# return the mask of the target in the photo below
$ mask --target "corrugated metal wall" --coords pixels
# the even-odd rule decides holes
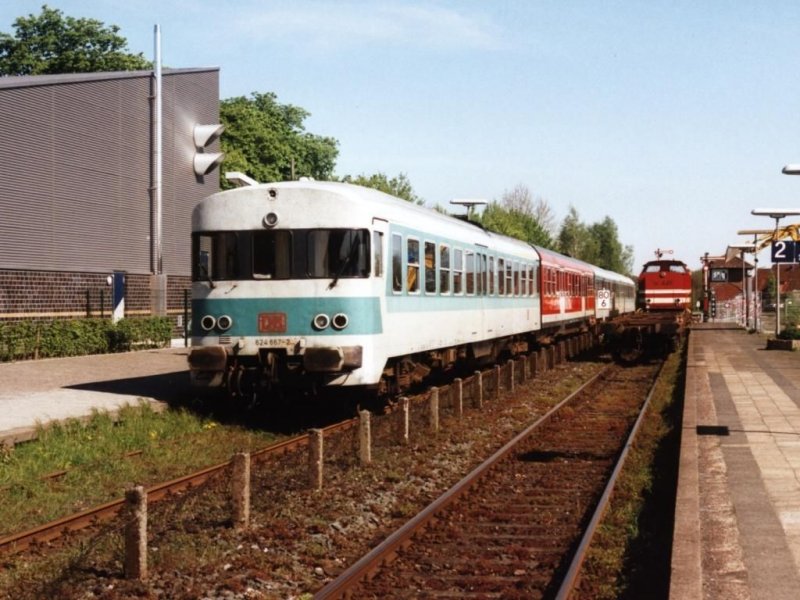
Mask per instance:
[[[14,77],[0,80],[0,123],[4,131],[0,139],[0,268],[68,271],[149,273],[153,270],[151,233],[153,224],[151,160],[152,146],[152,77],[146,72],[134,74],[93,74],[82,81],[79,75],[17,79],[25,84],[15,87]],[[219,189],[219,170],[199,180],[192,170],[193,143],[192,132],[194,124],[218,123],[218,69],[164,72],[163,199],[163,272],[176,275],[189,275],[190,213],[197,201]]]

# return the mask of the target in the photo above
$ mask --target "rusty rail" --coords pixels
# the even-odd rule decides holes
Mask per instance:
[[[314,596],[315,600],[324,600],[334,598],[346,597],[361,581],[370,577],[384,565],[392,561],[400,550],[409,545],[413,537],[425,529],[447,507],[468,491],[495,465],[515,449],[519,442],[530,436],[532,432],[545,423],[563,407],[615,367],[609,366],[589,380],[577,390],[556,405],[498,450],[488,459],[404,525],[389,536],[384,541],[342,573]]]
[[[654,384],[646,398],[622,450],[607,484],[583,536],[578,546],[556,595],[556,600],[567,600],[575,589],[579,582],[581,570],[594,536],[604,516],[612,497],[614,488],[625,464],[629,451],[632,446],[649,407],[653,395],[655,391]],[[658,381],[664,366],[663,362],[654,380]]]
[[[115,517],[121,509],[125,499],[117,499],[77,513],[73,514],[28,530],[0,538],[0,553],[13,553],[20,552],[37,543],[46,543],[54,540],[69,532],[77,531]],[[201,485],[230,466],[231,462],[227,461],[169,481],[157,484],[147,488],[148,501],[157,502],[170,495]],[[309,435],[303,434],[268,446],[251,453],[251,460],[258,461],[296,450],[308,445]],[[325,435],[345,431],[357,425],[358,419],[350,419],[322,428]]]

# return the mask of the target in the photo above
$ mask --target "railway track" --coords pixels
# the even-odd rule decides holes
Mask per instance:
[[[35,527],[25,531],[13,533],[0,538],[0,555],[20,553],[34,545],[52,542],[69,533],[79,531],[113,519],[119,514],[125,503],[124,498],[119,498],[91,508]],[[156,484],[145,489],[149,503],[155,503],[201,485],[231,467],[231,461],[227,461],[173,480]],[[277,443],[251,453],[251,462],[258,462],[305,447],[309,444],[309,434],[302,434]],[[358,426],[358,417],[320,428],[324,436],[344,431]]]
[[[598,524],[625,455],[661,365],[648,365],[626,368],[612,365],[526,429],[424,510],[316,594],[315,598],[422,598],[542,598],[567,597],[575,582],[594,527]]]
[[[36,544],[51,542],[70,532],[79,531],[115,517],[123,507],[125,500],[120,498],[36,527],[0,538],[0,554],[11,554],[21,552]],[[148,502],[155,503],[171,496],[201,485],[230,467],[231,462],[227,461],[167,482],[159,483],[146,489]],[[251,460],[255,462],[265,460],[307,446],[309,441],[309,434],[303,434],[271,445],[251,453]],[[332,434],[357,426],[357,419],[350,419],[321,429],[324,434]]]

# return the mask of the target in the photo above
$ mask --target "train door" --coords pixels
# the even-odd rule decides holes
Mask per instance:
[[[372,223],[371,243],[372,265],[373,293],[379,297],[384,297],[389,287],[386,281],[388,274],[392,272],[392,268],[387,262],[387,257],[391,257],[389,246],[388,222],[380,218],[374,217]]]

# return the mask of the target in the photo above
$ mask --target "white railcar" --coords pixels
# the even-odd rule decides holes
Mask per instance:
[[[457,363],[474,364],[495,359],[504,352],[516,352],[541,326],[537,250],[524,242],[485,231],[480,227],[366,188],[342,183],[303,181],[250,186],[217,193],[200,202],[193,214],[192,348],[189,359],[192,382],[196,387],[227,387],[242,394],[274,384],[326,386],[365,386],[386,392],[399,391],[436,369],[448,369]]]

